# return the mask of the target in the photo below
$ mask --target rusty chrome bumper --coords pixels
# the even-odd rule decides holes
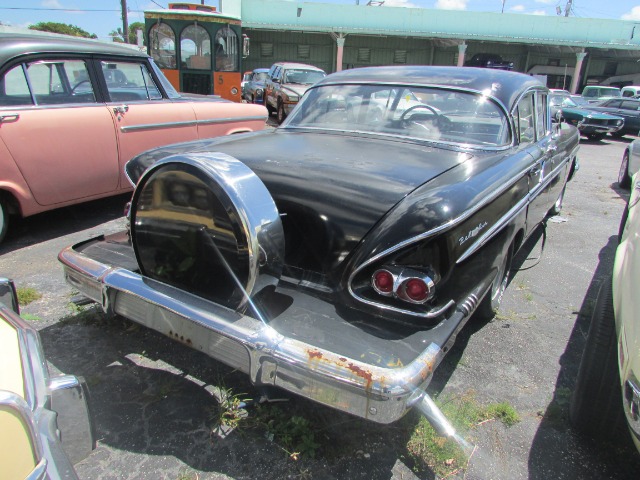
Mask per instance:
[[[317,299],[297,290],[284,292],[296,297],[291,306],[268,323],[234,311],[176,288],[148,278],[124,268],[109,265],[93,259],[74,249],[81,244],[64,249],[59,255],[67,282],[82,293],[99,304],[107,314],[118,314],[181,342],[249,375],[253,384],[275,386],[342,411],[380,423],[386,424],[397,420],[418,402],[424,405],[425,391],[434,370],[449,346],[431,341],[428,331],[420,331],[410,344],[398,339],[384,339],[324,312]],[[441,433],[454,431],[432,402],[427,402],[431,407],[433,423]],[[338,345],[345,336],[352,336],[354,348],[349,348],[349,341],[345,341],[342,347]],[[446,339],[453,343],[454,334]],[[457,311],[452,314],[463,316],[462,312]],[[461,319],[452,319],[459,325]]]

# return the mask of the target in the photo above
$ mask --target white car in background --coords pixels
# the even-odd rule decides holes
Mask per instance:
[[[628,145],[624,152],[618,176],[618,183],[621,188],[629,189],[631,184],[631,177],[640,170],[640,139],[637,139]]]
[[[594,309],[573,395],[570,406],[570,420],[575,428],[595,438],[616,441],[625,440],[628,430],[636,446],[640,452],[640,303],[636,287],[640,281],[640,189],[640,173],[633,176],[633,186],[628,205],[623,214],[619,234],[619,244],[617,248],[612,276],[606,278],[600,289]]]

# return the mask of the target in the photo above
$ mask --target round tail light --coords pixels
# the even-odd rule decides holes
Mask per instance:
[[[390,271],[384,270],[377,270],[372,277],[372,284],[375,290],[379,293],[383,295],[391,295],[393,291],[394,282],[394,278]]]
[[[412,278],[405,282],[404,286],[404,292],[407,298],[411,301],[419,303],[426,301],[429,295],[429,288],[425,281],[421,279],[416,278]]]

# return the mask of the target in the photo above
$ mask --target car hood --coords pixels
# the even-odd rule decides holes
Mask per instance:
[[[473,155],[461,151],[372,136],[368,137],[334,133],[307,133],[280,129],[276,130],[169,146],[149,151],[131,160],[127,165],[127,174],[135,183],[145,169],[160,159],[177,154],[221,152],[240,160],[253,170],[267,187],[279,210],[286,231],[297,231],[296,240],[311,246],[322,259],[322,270],[338,264],[390,210],[420,186],[449,170],[472,159]]]
[[[609,114],[588,109],[580,108],[566,108],[564,107],[560,109],[565,116],[586,117],[590,116],[591,118],[608,120],[613,119],[621,119],[621,117]]]
[[[282,84],[281,89],[288,94],[295,94],[301,96],[312,86],[309,84],[297,84],[285,83],[287,84]]]

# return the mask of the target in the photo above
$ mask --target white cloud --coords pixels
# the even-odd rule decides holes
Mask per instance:
[[[516,12],[521,12],[525,10],[525,6],[523,5],[516,5],[512,7],[509,9]]]
[[[557,0],[535,0],[536,3],[540,3],[548,5],[552,4],[557,3]]]
[[[536,10],[531,13],[533,15],[546,15],[546,12],[543,10]]]
[[[454,10],[466,10],[467,6],[468,0],[437,0],[436,5],[435,3],[435,8],[439,9]]]
[[[414,8],[418,8],[418,5],[412,3],[408,0],[385,0],[384,6],[391,7],[399,7]]]
[[[636,21],[640,20],[640,6],[634,6],[631,11],[622,15],[620,19],[627,20],[634,20]]]
[[[63,8],[59,1],[57,0],[43,0],[42,2],[42,6],[48,8]]]

